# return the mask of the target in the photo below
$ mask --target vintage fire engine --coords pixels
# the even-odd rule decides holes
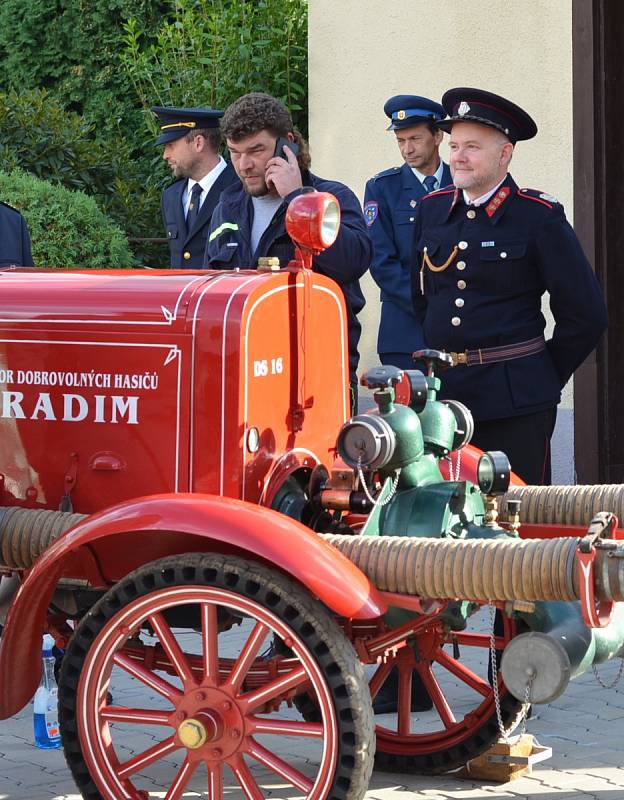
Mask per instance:
[[[481,752],[516,723],[526,702],[548,702],[563,692],[570,678],[620,653],[624,640],[620,601],[624,595],[624,548],[618,543],[617,518],[623,504],[620,487],[526,487],[512,480],[503,453],[479,453],[470,446],[471,412],[459,403],[437,399],[447,354],[423,350],[424,373],[375,367],[361,379],[373,394],[374,408],[350,419],[345,310],[342,293],[331,280],[310,270],[312,255],[330,246],[338,233],[339,209],[331,195],[311,193],[298,198],[288,209],[288,229],[299,250],[288,267],[226,272],[8,270],[0,272],[0,605],[4,627],[0,647],[0,719],[13,715],[31,699],[39,682],[41,634],[49,630],[64,650],[59,695],[63,744],[70,769],[84,798],[144,800],[164,787],[171,800],[194,788],[216,800],[227,793],[255,800],[268,794],[358,800],[366,790],[374,761],[384,770],[436,773],[455,768]],[[396,709],[375,715],[371,698],[395,685]],[[421,680],[433,708],[412,713],[413,676]],[[133,732],[132,753],[120,742],[120,731]]]

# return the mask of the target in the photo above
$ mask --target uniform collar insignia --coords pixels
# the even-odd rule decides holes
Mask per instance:
[[[485,210],[489,218],[492,218],[501,205],[504,203],[511,194],[511,189],[507,186],[501,186],[494,194],[486,206],[485,205]]]

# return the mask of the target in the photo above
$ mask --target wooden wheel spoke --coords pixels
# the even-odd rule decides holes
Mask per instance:
[[[221,763],[207,763],[208,777],[208,794],[209,800],[222,800],[223,796],[223,769]]]
[[[173,781],[164,799],[165,800],[179,800],[182,796],[185,789],[190,779],[197,768],[198,762],[192,763],[185,759]],[[211,794],[211,800],[214,800],[213,796]]]
[[[244,709],[248,713],[270,701],[278,698],[283,694],[288,691],[301,686],[309,679],[304,666],[298,666],[264,685],[259,688],[244,695],[240,702]]]
[[[130,658],[122,653],[116,653],[113,658],[115,664],[164,697],[175,705],[177,699],[182,698],[182,692],[165,680],[139,663],[134,661]]]
[[[381,687],[387,678],[393,666],[393,664],[389,662],[381,664],[374,674],[369,683],[369,690],[372,698],[374,699],[378,693]]]
[[[256,622],[252,631],[242,648],[239,656],[233,665],[232,670],[225,684],[232,689],[235,694],[238,693],[249,670],[253,664],[265,641],[269,628],[264,624],[260,622]]]
[[[265,719],[261,717],[248,717],[246,721],[250,733],[262,734],[291,735],[303,737],[322,738],[324,734],[324,729],[322,724],[302,721]]]
[[[206,682],[210,685],[218,685],[219,679],[218,638],[218,629],[217,608],[214,604],[208,603],[201,603],[202,645],[204,669],[204,677]]]
[[[419,665],[418,672],[445,727],[449,728],[456,724],[456,719],[436,678],[431,669],[429,664]]]
[[[149,623],[157,634],[161,644],[180,678],[181,678],[185,686],[192,685],[196,685],[192,670],[169,625],[161,613],[154,613],[148,617]]]
[[[453,658],[442,650],[439,650],[436,656],[436,662],[480,694],[486,698],[492,691],[490,684],[470,669]]]
[[[301,791],[307,794],[311,791],[313,785],[312,781],[281,758],[264,747],[252,739],[248,742],[247,750],[250,756],[283,778]]]
[[[245,795],[248,800],[264,800],[264,794],[261,790],[243,757],[239,755],[229,761],[228,763],[235,777],[242,789]]]
[[[180,748],[180,744],[176,742],[175,738],[173,735],[134,757],[121,765],[118,771],[119,778],[123,780],[163,758],[170,753]]]
[[[100,717],[109,722],[136,724],[165,725],[170,725],[168,712],[143,709],[108,706],[100,711]]]
[[[411,724],[411,705],[412,683],[412,667],[404,669],[399,668],[397,708],[397,729],[399,734],[406,735],[410,734]]]

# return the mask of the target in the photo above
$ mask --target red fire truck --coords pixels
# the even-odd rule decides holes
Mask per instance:
[[[313,254],[331,245],[338,231],[339,209],[332,196],[312,192],[290,205],[287,222],[298,253],[292,264],[238,272],[0,270],[0,622],[0,718],[9,718],[31,700],[40,679],[41,634],[48,630],[64,650],[59,691],[62,738],[68,765],[84,798],[140,800],[161,795],[173,800],[192,788],[217,800],[226,793],[256,800],[269,794],[358,800],[366,789],[374,761],[382,770],[439,772],[454,768],[481,752],[518,719],[523,707],[522,685],[514,696],[497,672],[501,654],[518,636],[542,636],[548,653],[536,658],[531,702],[548,699],[555,690],[539,686],[547,671],[565,688],[565,665],[553,672],[546,600],[583,600],[566,625],[588,631],[592,611],[613,632],[615,588],[590,583],[582,598],[571,560],[579,545],[574,538],[535,541],[560,549],[528,558],[518,535],[517,509],[503,526],[497,520],[496,497],[507,490],[510,468],[499,455],[471,451],[469,410],[436,400],[445,354],[424,352],[427,375],[374,368],[363,376],[377,406],[350,419],[345,306],[339,287],[310,268]],[[610,514],[588,547],[595,557],[601,541],[614,541],[616,522]],[[395,685],[395,709],[375,715],[372,698]],[[518,569],[534,574],[528,596],[518,597]],[[413,712],[415,675],[431,708]],[[565,532],[586,534],[587,521],[579,516]],[[530,523],[540,523],[546,505],[540,504]],[[119,736],[133,732],[131,753]]]

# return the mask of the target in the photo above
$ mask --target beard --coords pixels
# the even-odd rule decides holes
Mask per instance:
[[[243,187],[247,194],[253,197],[261,197],[267,195],[270,190],[264,178],[260,176],[239,176],[243,185]],[[248,183],[248,178],[261,178],[261,180],[255,180],[252,184]]]

